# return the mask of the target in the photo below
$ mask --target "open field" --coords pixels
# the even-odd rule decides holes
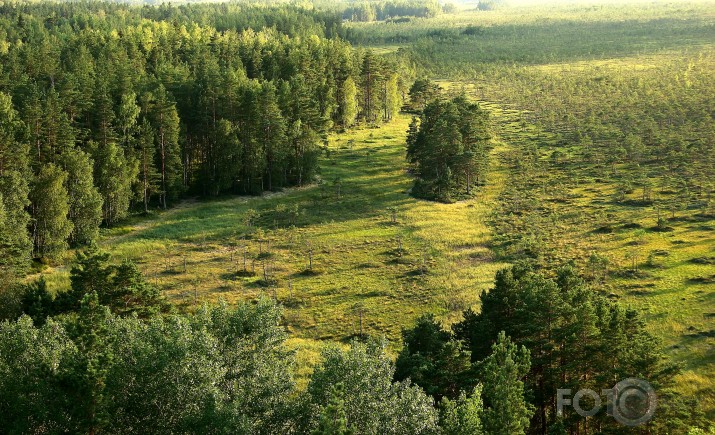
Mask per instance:
[[[701,398],[711,418],[715,409],[715,265],[715,219],[698,201],[676,205],[691,194],[669,186],[658,158],[636,164],[620,161],[611,168],[593,159],[579,137],[591,135],[611,147],[619,147],[628,133],[638,134],[638,123],[627,120],[663,117],[660,125],[671,125],[668,140],[680,138],[689,143],[709,140],[707,117],[699,125],[694,112],[712,106],[710,78],[689,80],[693,77],[713,77],[713,2],[692,2],[676,4],[536,6],[465,12],[428,19],[414,19],[407,23],[382,25],[371,23],[354,25],[357,40],[362,36],[376,45],[402,43],[405,50],[433,76],[452,78],[439,81],[444,89],[461,88],[516,111],[512,120],[501,128],[501,139],[510,144],[512,150],[505,164],[511,169],[495,212],[495,257],[506,261],[527,257],[549,268],[573,260],[609,297],[644,312],[648,330],[661,340],[669,356],[685,369],[678,379],[679,389],[688,396]],[[643,188],[622,189],[626,178],[638,171],[646,171],[647,200],[643,202]],[[688,174],[688,163],[671,176],[698,179],[689,189],[692,193],[709,185],[698,169]],[[679,106],[690,113],[679,120],[665,106]],[[523,162],[535,152],[538,160],[527,169]],[[590,264],[593,253],[608,266]],[[696,156],[696,164],[709,156]]]
[[[662,340],[673,360],[683,363],[684,371],[679,380],[683,393],[713,397],[715,322],[711,259],[715,257],[714,220],[698,217],[698,212],[682,212],[669,221],[670,231],[655,231],[658,212],[652,207],[614,204],[612,183],[594,181],[596,174],[580,170],[577,162],[553,162],[550,157],[555,149],[570,154],[556,135],[526,121],[529,113],[502,109],[494,103],[482,103],[491,113],[498,133],[487,184],[474,199],[449,205],[414,199],[409,194],[411,183],[404,159],[404,139],[409,119],[406,115],[379,129],[365,128],[333,136],[321,159],[321,184],[253,197],[239,197],[207,202],[188,200],[175,208],[146,219],[136,218],[102,233],[101,247],[118,259],[136,260],[145,275],[179,306],[190,310],[203,302],[252,300],[262,295],[276,298],[286,309],[285,321],[293,337],[288,343],[299,350],[300,374],[309,374],[323,340],[344,340],[361,333],[386,336],[397,350],[401,330],[425,312],[439,313],[445,324],[458,319],[462,310],[477,303],[479,293],[492,285],[494,273],[508,262],[488,222],[507,220],[498,214],[501,202],[516,194],[540,198],[548,207],[519,223],[519,232],[537,237],[544,245],[546,260],[557,265],[573,259],[589,274],[588,257],[595,252],[609,259],[609,270],[602,291],[644,312],[648,329]],[[529,184],[506,182],[524,176],[515,162],[515,153],[539,142],[540,167]],[[440,80],[444,90],[483,94],[474,83]],[[52,287],[67,286],[67,269],[59,268],[46,274]],[[539,67],[549,72],[565,68],[557,65]],[[606,232],[599,230],[605,219],[613,229]],[[552,187],[559,183],[566,186],[557,192]]]
[[[174,303],[188,310],[203,302],[251,300],[262,295],[276,298],[286,307],[286,323],[294,338],[288,342],[299,351],[301,371],[308,373],[321,345],[313,340],[345,340],[360,333],[361,317],[363,334],[384,335],[397,347],[401,329],[410,326],[420,314],[436,311],[447,324],[453,322],[467,306],[475,306],[479,292],[490,287],[496,270],[505,266],[506,259],[494,253],[495,242],[489,220],[500,220],[498,203],[511,195],[537,195],[550,205],[545,217],[536,213],[524,231],[538,234],[547,245],[548,260],[557,263],[574,259],[589,273],[587,259],[594,252],[608,257],[611,271],[602,291],[644,312],[648,329],[663,341],[673,359],[682,363],[685,370],[679,378],[683,392],[712,397],[713,359],[715,321],[710,259],[715,257],[714,221],[697,217],[697,213],[681,213],[669,223],[673,231],[655,232],[656,210],[649,208],[612,204],[612,185],[581,180],[566,193],[567,200],[555,199],[545,187],[566,170],[565,164],[553,165],[548,157],[554,149],[561,149],[554,135],[524,121],[525,114],[486,103],[499,130],[487,184],[474,200],[444,205],[415,199],[408,195],[411,182],[404,163],[404,136],[408,121],[406,115],[379,129],[364,129],[333,136],[321,163],[321,184],[255,197],[240,197],[208,202],[190,200],[151,219],[136,219],[123,226],[104,231],[100,246],[118,259],[131,258]],[[507,181],[521,176],[513,160],[515,151],[539,140],[543,166],[526,193]],[[66,285],[67,271],[61,268],[47,277],[54,286]],[[443,89],[474,91],[473,84],[439,81]],[[597,229],[605,212],[614,230],[605,233]],[[255,222],[247,223],[251,210],[257,211]],[[632,271],[635,260],[639,272]]]
[[[500,200],[508,203],[515,197],[530,195],[538,199],[540,209],[511,222],[526,239],[532,238],[544,247],[541,260],[547,264],[561,264],[567,261],[575,261],[584,273],[596,282],[600,291],[643,313],[647,329],[660,339],[669,357],[681,364],[683,372],[678,378],[679,388],[684,394],[702,398],[703,407],[711,412],[715,407],[715,387],[712,381],[715,377],[715,292],[713,279],[715,251],[715,219],[696,210],[679,211],[675,217],[667,216],[667,230],[657,228],[658,216],[665,216],[667,212],[637,204],[638,191],[633,193],[633,203],[622,204],[613,201],[614,186],[607,180],[599,180],[598,174],[585,171],[578,161],[554,162],[550,157],[555,150],[564,151],[564,145],[556,140],[556,136],[535,126],[514,122],[511,131],[502,130],[502,138],[513,145],[514,149],[525,148],[538,140],[541,168],[530,174],[528,183],[509,183]],[[607,259],[608,267],[598,270],[588,261],[594,253]],[[517,180],[527,175],[511,160],[511,180]],[[497,215],[495,221],[502,223]]]
[[[148,278],[176,304],[187,308],[221,298],[230,302],[266,295],[276,298],[286,306],[286,322],[296,337],[342,340],[359,333],[361,315],[364,334],[383,335],[397,343],[402,328],[411,325],[415,318],[424,312],[438,312],[448,318],[476,302],[479,293],[491,285],[495,271],[506,265],[494,260],[488,247],[492,238],[486,221],[506,176],[500,157],[509,149],[503,143],[494,148],[489,183],[475,199],[455,204],[440,204],[414,199],[408,193],[411,183],[404,159],[404,139],[409,117],[403,116],[381,129],[363,129],[333,137],[321,163],[322,184],[254,197],[240,197],[208,202],[188,201],[149,220],[136,220],[104,232],[100,246],[118,259],[135,260]],[[62,268],[48,280],[57,287],[68,277]],[[254,222],[247,224],[247,211],[258,212]]]

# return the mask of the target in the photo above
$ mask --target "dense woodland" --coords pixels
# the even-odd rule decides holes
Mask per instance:
[[[601,187],[612,207],[653,210],[651,234],[670,233],[680,220],[706,224],[715,216],[715,93],[712,52],[678,53],[672,60],[643,67],[529,65],[599,58],[613,38],[618,43],[652,31],[648,23],[594,21],[587,24],[601,40],[577,40],[571,47],[554,45],[552,32],[565,40],[579,32],[572,23],[435,26],[455,5],[410,0],[294,5],[261,2],[138,6],[104,2],[8,3],[0,5],[0,433],[561,434],[628,433],[705,434],[711,424],[697,395],[686,395],[678,384],[683,368],[648,328],[647,313],[619,300],[610,280],[653,277],[639,270],[638,252],[622,267],[588,246],[589,255],[564,247],[581,230],[598,236],[621,231],[623,225],[642,231],[628,246],[635,252],[647,235],[640,225],[603,206],[593,209],[579,206],[580,189]],[[629,376],[648,380],[658,390],[657,416],[641,428],[625,429],[604,412],[586,420],[570,410],[558,415],[555,390],[589,388],[599,391]],[[162,258],[110,256],[102,233],[125,236],[121,226],[132,219],[149,222],[171,213],[186,198],[212,200],[170,222],[172,238],[182,242],[151,254]],[[323,336],[310,332],[321,344],[310,364],[289,339],[311,312],[350,309],[332,321],[348,324],[354,316],[353,335]],[[473,217],[484,212],[494,237],[459,240],[436,214],[468,202],[463,210],[471,227],[480,225]],[[389,344],[370,310],[372,298],[397,325],[395,304],[409,305],[409,321]],[[470,282],[458,301],[452,278],[459,270],[496,261],[483,292]],[[329,244],[308,229],[310,223],[333,225],[353,212],[361,239],[349,232],[328,233]],[[205,268],[222,283],[216,300],[200,298],[197,270]],[[348,271],[349,279],[333,282],[330,269],[360,250],[364,256]],[[192,302],[189,306],[168,295],[163,279],[180,278]],[[219,202],[240,195],[237,201],[249,201],[249,196],[312,185],[268,202]],[[443,75],[469,80],[471,92],[464,86],[445,89],[426,77]],[[709,34],[711,28],[679,23],[663,33]],[[142,251],[155,249],[160,229],[131,241]],[[650,251],[648,270],[661,270],[665,250]],[[401,50],[372,50],[357,45],[410,42]],[[374,135],[400,142],[396,161]],[[432,219],[427,226],[403,204],[416,204]],[[475,14],[501,6],[501,2],[479,2]],[[384,294],[363,272],[395,288]],[[237,212],[215,223],[207,210],[213,202],[219,216]],[[613,50],[621,55],[634,46],[625,43]],[[518,110],[495,110],[491,100]],[[500,175],[501,190],[487,191]],[[66,283],[51,276],[66,269]]]
[[[317,155],[330,130],[348,128],[359,122],[373,124],[388,121],[400,108],[408,76],[399,65],[337,39],[327,38],[340,24],[293,7],[273,9],[213,5],[176,8],[140,8],[80,3],[59,5],[3,6],[0,33],[3,37],[0,88],[2,159],[3,234],[10,238],[3,247],[5,268],[24,265],[30,257],[56,259],[68,247],[95,241],[99,224],[112,225],[132,211],[166,207],[185,195],[214,196],[231,193],[254,194],[312,182],[317,173]],[[220,11],[215,24],[199,25]]]

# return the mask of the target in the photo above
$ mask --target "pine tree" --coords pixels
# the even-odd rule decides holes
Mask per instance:
[[[75,328],[77,346],[80,356],[74,361],[74,365],[66,372],[64,381],[71,385],[67,392],[71,403],[69,414],[76,422],[78,429],[89,434],[94,434],[100,432],[104,426],[110,423],[107,418],[105,401],[109,399],[105,396],[106,382],[112,358],[111,349],[106,343],[108,332],[110,314],[108,308],[100,304],[97,293],[93,292],[85,295],[81,302]]]
[[[45,102],[41,133],[42,151],[45,160],[51,162],[57,162],[57,158],[68,149],[74,147],[75,141],[74,128],[71,126],[69,118],[63,110],[58,94],[52,89],[48,94]]]
[[[153,125],[156,135],[157,157],[161,180],[160,203],[166,210],[169,201],[177,199],[183,190],[181,154],[179,144],[179,117],[175,105],[171,100],[163,85],[159,85],[155,93],[155,101],[151,110]]]
[[[108,78],[100,75],[95,86],[95,91],[93,113],[93,124],[94,140],[98,142],[103,148],[110,143],[114,143],[117,138],[114,125],[116,116],[114,112],[112,98],[109,87]]]
[[[74,244],[88,244],[97,239],[98,233],[98,228],[102,220],[102,198],[93,183],[93,163],[87,154],[78,149],[69,149],[60,156],[60,162],[67,175],[66,187],[69,199],[69,212],[68,216],[73,225],[70,241]]]
[[[380,73],[380,67],[378,59],[370,49],[364,55],[361,69],[362,105],[362,115],[366,123],[371,124],[375,123],[379,115],[380,101],[380,93],[382,77]]]
[[[529,427],[530,418],[533,413],[532,407],[526,403],[524,382],[522,380],[530,370],[530,364],[529,351],[524,347],[518,348],[502,331],[498,337],[497,341],[492,348],[492,354],[481,363],[481,377],[484,385],[483,396],[485,404],[484,417],[484,427],[487,433],[498,435],[507,435],[524,434]]]
[[[276,101],[275,90],[272,86],[266,84],[263,88],[259,101],[259,127],[261,142],[265,151],[267,178],[267,186],[264,186],[269,190],[273,190],[275,184],[277,187],[286,177],[284,170],[285,161],[283,156],[286,156],[286,129],[285,122]]]
[[[154,142],[154,133],[149,122],[145,119],[140,127],[139,135],[135,152],[138,161],[139,171],[139,179],[138,184],[141,198],[143,203],[144,212],[148,213],[148,205],[152,196],[159,188],[160,175],[156,169],[155,162],[156,149]]]
[[[67,241],[73,229],[72,222],[68,219],[69,209],[69,198],[65,187],[67,179],[67,173],[57,166],[51,163],[42,166],[33,184],[31,195],[33,215],[33,236],[36,256],[49,259],[57,259],[67,247]]]
[[[464,351],[460,343],[452,340],[449,332],[443,330],[432,315],[428,314],[419,318],[414,328],[403,331],[403,338],[404,346],[396,361],[395,378],[399,380],[409,379],[421,387],[429,394],[439,400],[443,397],[454,399],[458,397],[462,388],[470,388],[475,384],[472,374],[469,353]]]
[[[347,419],[344,400],[344,388],[342,384],[338,384],[333,387],[328,404],[324,408],[320,417],[320,421],[317,429],[312,432],[313,435],[350,435],[356,433],[353,429],[348,427]]]
[[[453,194],[466,186],[466,192],[470,193],[474,178],[480,179],[480,174],[486,173],[489,149],[488,142],[490,138],[487,115],[477,105],[471,104],[463,97],[457,97],[450,101],[435,100],[425,106],[419,124],[413,118],[407,138],[407,159],[411,164],[416,177],[414,190],[414,195],[445,201],[449,201]]]

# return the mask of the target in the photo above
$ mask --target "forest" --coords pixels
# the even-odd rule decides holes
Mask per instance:
[[[445,3],[426,0],[176,2],[43,1],[0,2],[0,429],[0,433],[492,434],[715,434],[715,51],[715,4],[710,0],[614,3],[593,1],[533,5],[494,1]],[[658,402],[624,397],[617,388],[629,379],[646,380]],[[581,409],[561,402],[563,390],[605,392],[580,398]]]

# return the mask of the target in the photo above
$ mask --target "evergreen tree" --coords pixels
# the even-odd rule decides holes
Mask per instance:
[[[93,434],[99,432],[110,423],[106,410],[106,401],[111,400],[106,393],[106,379],[108,375],[113,354],[106,342],[109,329],[108,322],[110,318],[109,310],[104,306],[100,305],[98,295],[94,292],[85,295],[81,301],[77,319],[71,330],[77,345],[78,355],[60,376],[61,382],[66,383],[70,387],[65,389],[68,401],[68,413],[75,430]]]
[[[275,89],[271,86],[267,85],[263,87],[259,102],[259,123],[260,139],[265,151],[267,178],[267,185],[264,187],[269,190],[273,190],[275,186],[281,186],[286,178],[286,163],[285,156],[287,155],[286,148],[286,128],[284,120],[277,103],[275,95]]]
[[[154,143],[154,133],[149,122],[145,119],[141,125],[135,153],[138,162],[139,176],[138,184],[140,192],[140,197],[143,203],[144,212],[147,213],[149,208],[149,203],[153,194],[159,189],[160,173],[156,170],[155,161],[156,149]]]
[[[27,231],[30,217],[25,208],[30,204],[29,197],[29,181],[30,176],[29,161],[29,147],[23,143],[22,136],[24,126],[13,107],[11,98],[0,92],[0,267],[3,271],[13,275],[20,274],[28,264],[32,250],[32,242]]]
[[[408,108],[411,113],[419,114],[425,109],[426,105],[438,97],[440,93],[440,88],[427,78],[417,78],[409,89],[409,97],[410,101]]]
[[[57,259],[67,247],[67,241],[73,229],[72,222],[68,219],[69,211],[69,198],[65,187],[67,179],[67,173],[57,166],[51,163],[42,166],[34,181],[31,195],[33,215],[33,236],[36,256],[49,259]]]
[[[481,378],[484,386],[483,395],[485,405],[483,421],[486,433],[504,435],[524,434],[528,430],[530,418],[533,413],[532,407],[525,400],[525,388],[523,380],[530,370],[530,364],[529,351],[523,346],[519,349],[502,331],[492,349],[492,354],[483,361],[480,365]]]
[[[155,100],[151,112],[156,138],[157,155],[159,171],[161,179],[160,204],[167,209],[168,202],[177,199],[183,189],[181,155],[178,141],[179,137],[179,118],[175,106],[162,84],[155,92]]]
[[[347,421],[343,396],[344,396],[344,389],[341,383],[334,386],[328,403],[322,412],[319,423],[318,428],[311,433],[314,435],[351,435],[355,431],[347,427]]]
[[[93,163],[87,154],[77,149],[68,149],[60,158],[62,166],[67,173],[66,187],[69,199],[69,212],[68,216],[73,225],[73,229],[69,240],[74,244],[88,244],[97,239],[98,233],[98,227],[102,220],[102,198],[93,183]]]
[[[452,340],[449,332],[442,330],[441,326],[437,323],[433,315],[429,314],[419,318],[414,328],[403,331],[403,338],[404,346],[397,358],[395,376],[397,380],[409,379],[424,389],[438,401],[444,396],[455,400],[459,395],[461,389],[470,388],[474,385],[469,353],[464,351],[460,343]]]
[[[59,95],[52,88],[48,93],[44,106],[44,111],[42,119],[41,135],[39,139],[41,143],[41,156],[40,161],[53,162],[57,162],[58,158],[65,152],[75,146],[75,133],[68,116],[63,110]]]
[[[471,187],[475,180],[479,180],[481,173],[486,172],[489,148],[488,142],[490,137],[487,114],[476,105],[470,103],[463,97],[457,97],[450,101],[435,100],[425,107],[419,123],[413,118],[407,138],[407,159],[411,164],[416,177],[413,193],[418,196],[447,201],[464,186],[467,194],[471,194]]]
[[[372,51],[368,50],[363,57],[361,72],[362,102],[362,116],[366,123],[373,124],[377,121],[379,115],[380,103],[380,97],[381,83],[383,78],[380,72],[380,65],[379,61]]]

